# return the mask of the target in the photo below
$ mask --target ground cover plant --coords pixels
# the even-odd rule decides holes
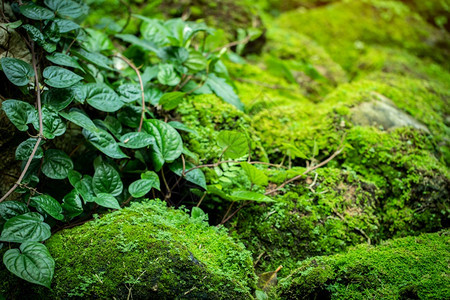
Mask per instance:
[[[0,168],[0,253],[2,257],[0,295],[8,299],[39,298],[117,298],[268,299],[317,298],[338,299],[399,298],[443,299],[448,295],[448,245],[449,185],[449,120],[448,25],[445,15],[450,3],[382,0],[318,1],[183,1],[61,0],[31,1],[2,1],[0,19]],[[411,272],[398,279],[387,274],[404,274],[403,268]],[[372,285],[364,283],[364,277],[373,277]],[[433,267],[427,265],[435,259],[439,262]],[[413,284],[412,277],[422,278]]]

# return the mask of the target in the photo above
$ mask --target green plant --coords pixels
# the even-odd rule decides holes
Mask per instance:
[[[22,142],[16,150],[16,159],[23,162],[21,175],[13,186],[0,200],[1,232],[0,241],[10,243],[3,262],[12,273],[30,282],[50,287],[55,263],[45,246],[40,243],[48,239],[53,231],[88,220],[94,215],[107,209],[119,209],[135,198],[143,198],[151,192],[161,193],[169,203],[173,187],[169,187],[168,170],[172,177],[179,177],[175,185],[183,178],[202,188],[207,189],[204,172],[184,157],[195,157],[184,145],[179,131],[191,130],[173,118],[172,112],[187,94],[213,93],[242,111],[244,107],[230,84],[226,69],[220,59],[230,46],[209,50],[206,38],[215,32],[202,23],[186,22],[180,19],[164,21],[133,15],[141,21],[140,32],[141,38],[133,35],[118,33],[111,37],[99,31],[83,28],[78,24],[88,12],[88,7],[76,1],[45,0],[33,2],[11,2],[11,7],[18,17],[17,21],[11,22],[3,15],[2,20],[8,29],[13,29],[23,38],[30,52],[31,61],[6,56],[1,59],[1,68],[11,85],[4,98],[13,98],[2,102],[2,110],[19,131],[27,132],[30,137]],[[220,142],[224,156],[235,159],[246,155],[248,148],[247,138],[236,132],[223,132]],[[252,200],[258,195],[243,192],[237,198]]]

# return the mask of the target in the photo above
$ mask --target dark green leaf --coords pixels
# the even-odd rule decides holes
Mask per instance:
[[[3,262],[8,270],[17,276],[31,283],[42,285],[49,288],[54,274],[55,262],[48,250],[43,244],[34,242],[26,242],[21,245],[19,249],[10,249],[6,251],[3,257]]]
[[[59,42],[61,38],[61,34],[58,27],[57,23],[53,22],[49,22],[45,27],[43,33],[46,39],[54,43],[58,43]]]
[[[182,101],[185,94],[186,93],[180,92],[172,92],[164,94],[161,98],[160,97],[159,104],[166,110],[171,110],[176,108]]]
[[[119,174],[114,167],[106,163],[101,163],[95,170],[92,183],[93,183],[93,188],[96,195],[98,195],[102,193],[106,193],[111,194],[114,196],[120,195],[123,189],[123,185]]]
[[[85,202],[93,202],[95,197],[95,194],[93,188],[93,184],[92,182],[93,180],[91,176],[85,175],[82,179],[75,183],[74,187],[81,196]]]
[[[124,154],[115,140],[109,133],[101,129],[97,129],[95,132],[91,132],[85,129],[83,129],[82,133],[88,141],[92,143],[96,148],[108,156],[112,158],[120,159],[121,158],[125,158],[129,157]]]
[[[16,86],[24,86],[28,84],[30,80],[30,77],[34,77],[34,72],[31,66],[27,63],[19,59],[13,58],[5,57],[0,60],[3,71],[8,79]]]
[[[205,176],[202,170],[200,169],[195,169],[191,171],[187,172],[188,170],[194,168],[192,167],[196,167],[191,163],[186,161],[185,166],[185,176],[184,176],[186,180],[195,184],[205,189],[206,191],[206,181]],[[169,169],[173,172],[179,176],[183,176],[183,166],[182,161],[178,160],[168,165]]]
[[[139,106],[131,105],[125,105],[117,114],[118,120],[123,124],[129,127],[134,128],[138,128],[140,123],[141,115],[141,109],[143,109]]]
[[[55,16],[53,12],[50,10],[46,8],[37,5],[31,2],[26,3],[20,6],[20,10],[23,15],[31,19],[36,20],[45,20],[53,18]]]
[[[37,142],[37,138],[30,138],[20,144],[16,150],[15,155],[16,160],[28,160]],[[41,141],[34,156],[35,159],[42,158],[43,156],[43,151],[41,147],[41,145],[45,142]]]
[[[76,59],[68,55],[61,53],[54,53],[45,57],[51,62],[58,65],[75,68],[80,70],[84,72],[84,71],[79,64]]]
[[[145,131],[154,137],[156,142],[152,146],[153,150],[151,154],[153,160],[155,164],[155,170],[159,171],[165,162],[171,162],[178,158],[181,154],[183,150],[183,145],[181,137],[177,131],[172,127],[166,123],[162,121],[156,119],[152,119],[144,122],[144,127]]]
[[[58,113],[64,118],[81,127],[92,132],[97,132],[98,130],[97,126],[93,123],[91,119],[81,110],[76,108],[72,108],[69,113],[61,112]]]
[[[188,58],[189,57],[189,53],[187,49],[183,47],[171,46],[167,47],[165,47],[160,51],[159,56],[164,62],[179,64],[181,64],[185,62]]]
[[[120,109],[124,104],[119,97],[112,89],[105,85],[96,84],[92,83],[85,86],[87,93],[87,100],[88,104],[101,111],[110,112],[114,112]]]
[[[46,106],[44,106],[42,110],[43,126],[43,133],[44,137],[48,139],[52,139],[57,136],[60,136],[64,134],[66,130],[66,126],[63,122],[59,116],[57,112]],[[39,130],[39,121],[36,117],[33,121],[33,125],[36,130]]]
[[[3,219],[8,220],[16,216],[30,212],[26,204],[21,202],[15,201],[5,201],[0,203],[0,215]]]
[[[73,163],[69,156],[64,152],[60,150],[50,149],[45,152],[45,154],[42,166],[42,172],[48,177],[54,179],[64,179],[67,177],[69,170],[73,169]]]
[[[47,239],[51,236],[50,226],[42,221],[44,221],[43,216],[38,213],[34,212],[29,212],[12,218],[7,221],[4,226],[2,233],[0,237],[0,241],[12,242],[19,243],[23,243],[29,241],[33,241],[38,242],[43,241]]]
[[[76,183],[77,183],[82,179],[82,175],[78,172],[74,170],[69,170],[68,175],[69,183],[70,181],[71,185],[75,187]]]
[[[131,132],[124,135],[120,138],[122,148],[123,147],[134,149],[137,149],[145,147],[155,143],[155,138],[152,136],[144,132]]]
[[[62,208],[60,204],[57,200],[50,196],[46,194],[43,194],[35,196],[30,199],[35,202],[39,207],[41,209],[54,218],[58,220],[63,220],[64,216],[62,214]]]
[[[54,88],[44,92],[42,96],[43,96],[43,103],[50,106],[55,110],[58,111],[62,110],[71,104],[75,97],[73,92],[71,88],[66,88],[62,89]]]
[[[150,103],[155,106],[159,103],[159,101],[163,94],[159,89],[153,88],[151,89],[146,89],[145,92],[145,101]]]
[[[228,83],[226,83],[225,79],[217,77],[215,74],[209,74],[207,79],[206,84],[215,94],[226,102],[229,103],[237,108],[242,111],[244,110],[244,104],[240,101],[239,97]]]
[[[31,39],[44,48],[44,50],[50,53],[56,50],[56,43],[51,42],[47,41],[43,33],[37,28],[36,27],[29,24],[26,24],[22,26],[28,33]]]
[[[83,9],[80,4],[70,0],[45,0],[44,3],[58,15],[64,17],[76,18],[80,17],[83,13]]]
[[[248,142],[245,135],[239,132],[233,131],[220,131],[217,138],[217,143],[224,151],[224,156],[228,158],[235,159],[240,158],[248,154],[249,149],[248,146]]]
[[[84,78],[64,68],[59,67],[55,66],[51,66],[44,69],[43,76],[47,79],[43,80],[50,86],[58,88],[63,88],[70,87]]]
[[[60,19],[56,19],[52,21],[57,24],[59,29],[60,33],[66,33],[80,28],[80,26],[76,23],[70,20]]]
[[[159,188],[159,179],[156,175],[156,178],[158,178],[158,183],[154,180],[150,179],[140,179],[130,184],[129,188],[128,189],[129,193],[135,198],[139,198],[144,196],[153,188]]]
[[[73,189],[72,191],[65,196],[64,195],[62,207],[68,217],[71,218],[75,217],[79,215],[83,212],[83,208],[81,199],[77,190]]]
[[[7,100],[2,102],[2,108],[9,119],[20,131],[24,131],[28,130],[27,124],[32,123],[37,117],[37,112],[34,107],[27,103],[22,101],[16,100]]]
[[[151,180],[154,184],[153,187],[160,191],[160,182],[159,177],[155,172],[151,171],[147,171],[141,174],[141,179]]]
[[[100,193],[94,198],[94,202],[101,206],[108,208],[115,209],[120,209],[120,206],[116,198],[114,197],[110,194],[104,193]]]

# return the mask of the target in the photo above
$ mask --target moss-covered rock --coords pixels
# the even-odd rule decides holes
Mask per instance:
[[[367,45],[382,45],[401,48],[405,49],[415,54],[433,57],[436,61],[446,64],[448,55],[448,37],[446,33],[437,29],[423,20],[420,16],[413,12],[405,5],[398,1],[361,0],[353,0],[340,2],[309,10],[300,10],[288,12],[282,15],[277,21],[281,28],[292,29],[309,36],[315,40],[327,50],[333,59],[345,69],[350,70],[355,60],[366,51]]]
[[[255,276],[250,255],[241,244],[237,244],[229,237],[224,229],[208,226],[203,217],[192,218],[182,211],[168,208],[160,200],[144,202],[106,215],[101,218],[78,227],[57,232],[46,244],[57,264],[51,290],[43,289],[29,288],[27,283],[16,278],[0,283],[0,293],[11,299],[37,298],[48,299],[66,299],[70,298],[87,299],[130,299],[171,299],[179,298],[200,299],[249,299],[255,286]],[[2,274],[8,272],[3,269]]]
[[[325,257],[314,257],[302,262],[301,266],[284,279],[279,282],[276,298],[281,299],[448,299],[450,296],[448,267],[450,254],[450,239],[448,230],[439,233],[425,234],[415,237],[409,237],[387,241],[376,247],[365,245],[361,245],[352,249],[346,253]]]

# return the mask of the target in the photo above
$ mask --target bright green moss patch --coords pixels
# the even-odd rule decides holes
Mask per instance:
[[[221,149],[216,145],[217,136],[221,130],[235,130],[243,133],[247,135],[253,155],[253,159],[259,159],[266,160],[266,154],[261,144],[259,135],[250,124],[250,118],[245,114],[229,104],[224,102],[214,95],[199,95],[191,97],[180,105],[177,110],[180,120],[196,132],[187,134],[184,140],[187,147],[201,158],[202,162],[208,162],[215,161],[220,157]]]
[[[300,267],[286,278],[280,281],[277,293],[278,299],[448,299],[450,295],[450,280],[448,268],[450,253],[450,239],[448,231],[429,234],[387,241],[378,246],[361,245],[352,249],[346,253],[325,257],[314,257],[302,262]]]
[[[57,263],[51,291],[39,290],[43,298],[50,292],[54,299],[80,298],[127,299],[131,293],[134,299],[173,299],[178,297],[196,299],[251,299],[250,293],[255,286],[255,278],[250,253],[246,251],[242,245],[234,243],[225,230],[209,226],[202,218],[192,219],[185,212],[165,207],[165,203],[158,200],[134,204],[130,207],[108,214],[103,217],[72,229],[62,230],[45,243]],[[8,288],[7,283],[2,283],[1,292],[5,295],[30,292],[26,290],[17,291],[13,284]]]

